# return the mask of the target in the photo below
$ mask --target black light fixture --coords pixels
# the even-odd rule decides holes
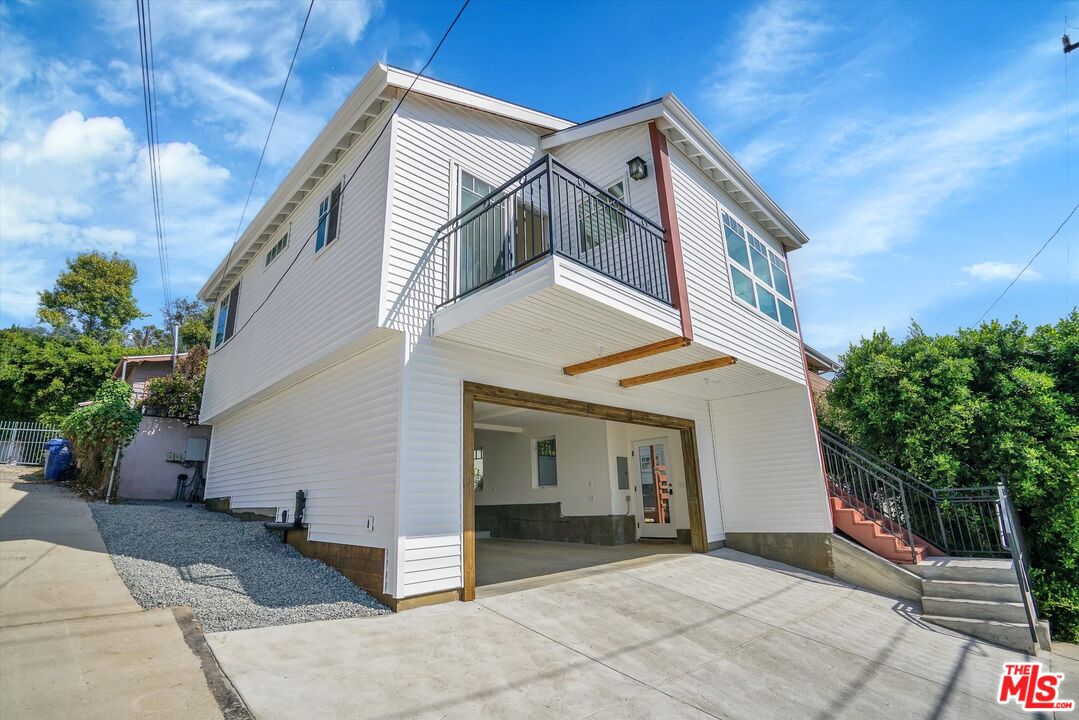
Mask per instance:
[[[638,156],[627,162],[629,169],[629,174],[632,179],[638,181],[642,180],[647,177],[648,173],[647,165],[645,160]]]

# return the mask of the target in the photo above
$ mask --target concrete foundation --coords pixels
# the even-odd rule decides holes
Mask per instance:
[[[835,575],[832,553],[832,533],[726,533],[725,542],[726,547],[791,565],[829,576]]]

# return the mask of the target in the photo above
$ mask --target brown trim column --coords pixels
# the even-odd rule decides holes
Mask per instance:
[[[692,328],[685,277],[683,258],[675,206],[673,185],[671,176],[669,154],[666,138],[659,130],[656,124],[653,120],[648,124],[661,219],[664,230],[666,259],[673,306],[680,311],[682,336],[692,341]]]

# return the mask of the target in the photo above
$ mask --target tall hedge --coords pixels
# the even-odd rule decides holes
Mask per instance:
[[[1079,313],[1075,310],[1055,324],[1038,327],[1032,332],[1018,320],[1004,326],[996,321],[949,335],[930,336],[913,324],[906,338],[898,342],[883,331],[852,345],[842,359],[843,365],[828,394],[821,423],[936,487],[995,485],[1003,477],[1016,506],[1031,556],[1034,593],[1041,612],[1052,623],[1055,637],[1079,642]]]

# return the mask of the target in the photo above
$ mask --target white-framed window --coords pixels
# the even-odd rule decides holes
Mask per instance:
[[[583,253],[614,238],[620,237],[625,234],[627,220],[623,210],[603,197],[597,197],[586,194],[584,199],[577,206],[579,252]],[[629,201],[627,197],[627,184],[624,177],[612,183],[606,189],[606,193],[627,205]]]
[[[484,450],[482,446],[478,446],[474,448],[474,464],[473,468],[474,476],[474,487],[476,491],[483,491],[484,465]]]
[[[722,217],[731,278],[732,291],[735,297],[751,306],[792,332],[797,332],[797,323],[793,303],[793,298],[786,261],[724,211]]]
[[[270,249],[266,254],[265,259],[265,266],[269,266],[288,246],[289,238],[289,234],[287,231]]]
[[[240,286],[238,282],[219,302],[217,322],[216,326],[214,348],[219,347],[233,336],[235,328],[235,322]]]
[[[338,182],[324,198],[320,204],[315,249],[316,253],[337,239],[339,232],[339,223],[342,188],[342,183]]]
[[[534,439],[532,445],[534,462],[533,463],[535,486],[540,488],[545,487],[557,487],[557,460],[556,437],[550,437]]]

